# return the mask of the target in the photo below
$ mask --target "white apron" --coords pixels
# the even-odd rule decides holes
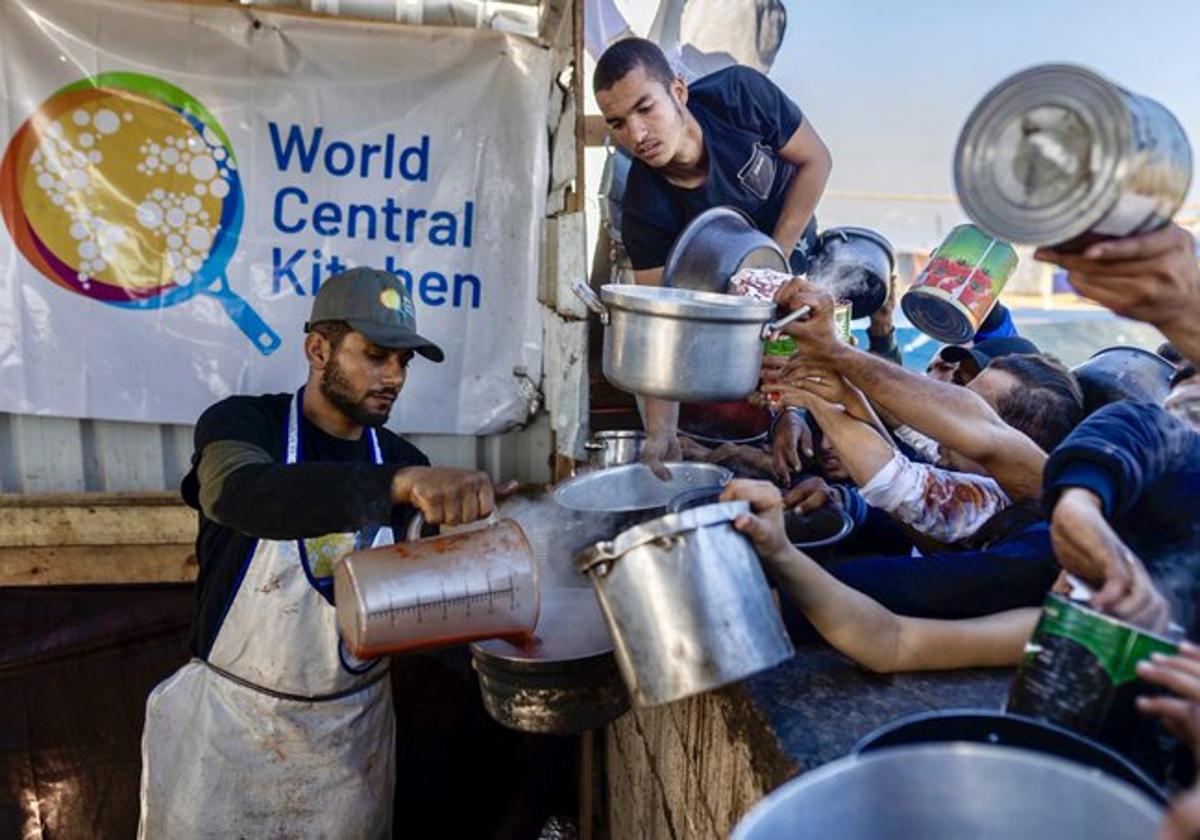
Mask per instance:
[[[395,727],[386,660],[357,661],[341,646],[332,599],[332,564],[354,548],[392,542],[391,530],[383,527],[373,539],[363,534],[336,534],[299,541],[258,541],[246,564],[206,661],[194,659],[155,688],[148,699],[143,737],[140,838],[245,837],[377,838],[391,836]],[[301,450],[299,414],[304,388],[291,401],[287,433],[287,464],[297,464]],[[383,461],[375,431],[368,428],[375,464]]]

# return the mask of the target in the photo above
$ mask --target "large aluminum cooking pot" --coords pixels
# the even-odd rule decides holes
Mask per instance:
[[[740,296],[708,293],[682,289],[620,284],[603,285],[600,298],[582,280],[574,282],[573,289],[605,323],[602,367],[605,378],[615,386],[632,393],[676,401],[708,402],[740,400],[753,393],[760,379],[764,337],[795,320],[808,316],[808,307],[802,307],[773,323],[775,304]]]
[[[768,268],[782,272],[790,272],[788,260],[781,248],[772,238],[757,229],[751,219],[743,212],[733,207],[719,206],[704,211],[689,222],[673,243],[665,262],[662,279],[663,286],[724,294],[732,276],[744,268]]]
[[[1134,787],[1072,762],[1013,747],[959,743],[890,748],[867,756],[843,758],[790,781],[760,802],[735,828],[731,840],[793,840],[800,837],[827,840],[861,840],[881,838],[900,840],[939,840],[1077,837],[1092,840],[1124,840],[1155,837],[1162,817],[1161,808]]]
[[[1147,774],[1131,761],[1110,748],[1079,733],[1049,722],[1011,713],[986,709],[952,709],[918,713],[891,722],[864,736],[852,750],[855,755],[902,746],[927,743],[964,742],[994,744],[1031,750],[1069,760],[1108,774],[1134,786],[1160,804],[1167,804],[1166,794]]]
[[[637,463],[646,438],[645,432],[636,430],[609,430],[594,432],[584,446],[588,454],[588,466],[594,469],[600,469]]]
[[[837,299],[851,301],[853,319],[869,317],[882,306],[887,295],[889,281],[895,266],[894,250],[888,240],[874,231],[859,227],[844,226],[826,230],[820,235],[818,252],[808,272],[808,279],[827,287]]]
[[[593,580],[613,640],[618,665],[635,703],[644,706],[674,701],[733,682],[786,660],[794,653],[752,543],[732,527],[732,520],[750,510],[746,502],[728,502],[685,510],[630,528],[610,542],[601,542],[580,554],[575,564]]]
[[[484,705],[490,716],[502,725],[521,731],[554,734],[575,734],[606,725],[629,709],[628,695],[617,668],[609,635],[594,592],[589,588],[543,589],[541,609],[536,629],[527,637],[479,641],[471,645],[473,667],[478,675]]]

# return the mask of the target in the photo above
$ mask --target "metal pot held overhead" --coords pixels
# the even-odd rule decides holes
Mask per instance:
[[[755,390],[760,379],[764,337],[809,314],[805,306],[774,322],[775,304],[743,297],[670,288],[617,284],[603,285],[600,297],[581,279],[572,288],[605,323],[602,367],[605,378],[617,387],[635,394],[677,401],[708,402],[743,399]]]
[[[794,653],[752,543],[732,527],[732,520],[750,510],[746,502],[729,502],[685,510],[630,528],[610,542],[599,543],[580,554],[575,564],[592,579],[613,639],[618,666],[636,704],[646,706],[674,701],[731,683],[784,661]]]

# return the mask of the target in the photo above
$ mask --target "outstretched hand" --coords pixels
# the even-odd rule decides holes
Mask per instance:
[[[745,501],[750,503],[752,512],[739,516],[734,522],[734,527],[752,540],[760,557],[767,561],[782,556],[792,549],[787,537],[783,517],[783,499],[779,490],[767,481],[733,480],[726,486],[720,497],[721,501]]]

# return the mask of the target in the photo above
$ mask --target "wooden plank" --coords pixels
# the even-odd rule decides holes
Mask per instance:
[[[22,586],[163,583],[182,583],[194,581],[197,570],[193,543],[108,546],[73,546],[20,548],[8,547],[0,548],[0,586]]]
[[[17,548],[71,546],[167,545],[189,543],[194,537],[196,529],[196,513],[182,502],[177,493],[150,494],[98,494],[31,496],[0,496],[0,547]]]

